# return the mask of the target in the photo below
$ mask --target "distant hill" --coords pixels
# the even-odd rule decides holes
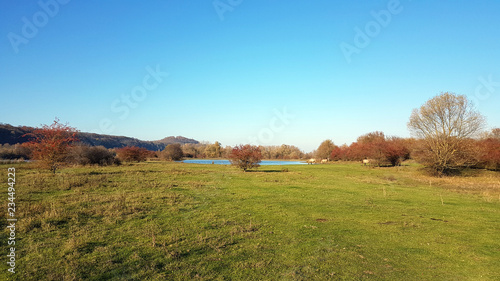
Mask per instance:
[[[172,136],[161,139],[162,140],[152,141],[155,143],[168,145],[169,144],[178,143],[183,144],[187,143],[198,144],[199,142],[193,139],[186,138],[181,136],[173,137],[175,136]]]
[[[163,150],[167,144],[178,143],[182,144],[189,143],[198,144],[198,141],[180,136],[175,137],[173,136],[167,137],[163,139],[155,141],[145,141],[134,138],[122,136],[116,136],[82,132],[81,132],[77,134],[79,139],[82,143],[92,146],[97,146],[101,145],[107,148],[116,148],[128,146],[135,146],[145,148],[152,151]],[[35,128],[23,126],[16,127],[8,124],[0,124],[0,144],[10,144],[23,143],[29,141],[29,137],[23,137],[23,135],[32,132]]]
[[[29,141],[29,137],[23,137],[24,134],[31,132],[34,128],[30,127],[23,127],[25,126],[16,127],[8,124],[4,124],[0,123],[0,144],[10,144],[23,143]]]

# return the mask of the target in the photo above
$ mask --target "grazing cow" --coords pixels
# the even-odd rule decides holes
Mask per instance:
[[[327,163],[328,161],[328,159],[322,159],[321,162],[323,164]]]
[[[317,161],[313,158],[312,158],[308,160],[307,159],[307,164],[315,164],[316,162]]]

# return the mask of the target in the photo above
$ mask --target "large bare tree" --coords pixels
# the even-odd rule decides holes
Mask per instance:
[[[483,116],[475,110],[471,102],[463,95],[445,92],[429,100],[418,109],[414,109],[409,120],[408,127],[412,134],[421,140],[421,146],[415,154],[420,161],[431,168],[440,175],[460,167],[468,164],[474,160],[473,146],[470,145],[470,140],[478,135],[482,130],[485,124],[485,120]]]

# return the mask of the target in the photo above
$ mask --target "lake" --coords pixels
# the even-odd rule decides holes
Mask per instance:
[[[229,165],[231,164],[229,160],[220,160],[202,159],[187,159],[189,160],[177,161],[180,162],[184,163],[201,164],[212,164],[225,165]],[[261,165],[299,165],[308,164],[304,161],[296,161],[274,160],[262,160],[260,164]]]

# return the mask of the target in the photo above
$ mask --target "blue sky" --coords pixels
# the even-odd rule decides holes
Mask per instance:
[[[487,119],[489,128],[500,127],[500,40],[499,1],[322,1],[271,1],[251,0],[189,1],[174,0],[156,1],[94,1],[43,0],[38,1],[0,1],[0,91],[1,103],[0,122],[16,125],[38,126],[51,123],[55,116],[82,131],[128,136],[153,141],[173,134],[228,145],[248,143],[267,145],[293,144],[307,152],[313,150],[325,139],[331,139],[337,144],[350,143],[362,134],[382,130],[386,135],[409,136],[406,125],[412,110],[441,92],[448,91],[466,95],[476,103],[477,108]]]

